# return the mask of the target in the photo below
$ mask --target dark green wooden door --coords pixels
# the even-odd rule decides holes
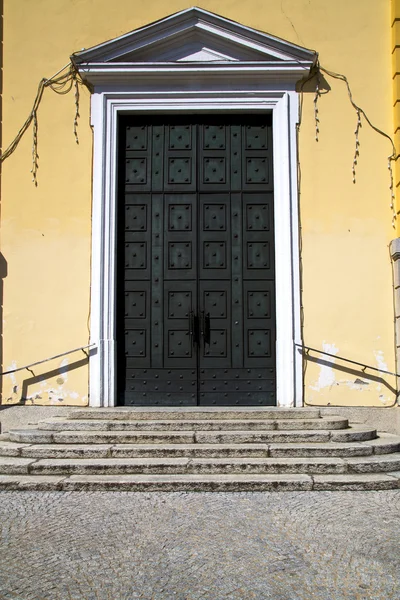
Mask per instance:
[[[192,116],[184,117],[125,117],[120,120],[119,137],[119,206],[117,310],[117,362],[119,403],[127,405],[271,405],[276,404],[275,363],[275,304],[272,159],[272,129],[270,116]]]

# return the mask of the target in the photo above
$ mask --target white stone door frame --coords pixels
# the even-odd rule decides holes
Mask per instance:
[[[116,406],[116,239],[117,183],[117,144],[118,118],[119,114],[216,113],[252,113],[263,114],[273,112],[273,157],[275,233],[276,309],[277,336],[276,340],[277,404],[282,407],[301,406],[303,390],[301,353],[297,352],[294,343],[301,343],[299,244],[296,125],[298,118],[298,95],[295,91],[293,81],[281,81],[279,86],[264,80],[264,86],[250,84],[249,79],[238,74],[231,91],[222,77],[220,88],[214,77],[212,86],[205,86],[200,77],[195,83],[191,80],[177,88],[169,78],[167,87],[163,76],[156,87],[147,84],[141,88],[125,84],[117,89],[109,85],[97,88],[92,96],[91,115],[94,137],[93,180],[91,300],[91,343],[97,345],[97,351],[90,358],[90,407]]]

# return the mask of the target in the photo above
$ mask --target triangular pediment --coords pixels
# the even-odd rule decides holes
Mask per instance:
[[[239,62],[288,63],[309,66],[315,58],[316,53],[265,33],[250,28],[199,8],[194,7],[167,17],[156,22],[94,47],[74,54],[72,58],[77,67],[92,64],[107,64],[170,63],[222,63]]]

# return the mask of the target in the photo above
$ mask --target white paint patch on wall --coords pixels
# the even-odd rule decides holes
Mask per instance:
[[[326,387],[330,387],[335,384],[335,373],[333,367],[326,365],[320,365],[320,372],[319,376],[318,381],[311,385],[310,384],[310,388],[316,391],[319,391]],[[324,352],[335,355],[337,354],[339,350],[334,343],[330,344],[331,343],[322,342],[322,348]],[[322,359],[328,362],[328,361],[334,363],[335,359],[332,357],[324,357],[322,354]]]
[[[382,370],[387,372],[388,368],[387,364],[384,359],[384,355],[383,351],[379,350],[378,351],[374,351],[374,354],[377,366],[378,369],[382,369]],[[379,397],[383,404],[391,400],[389,398],[384,396],[385,395],[381,394],[382,390],[382,386],[379,382],[376,387],[377,390],[380,395]],[[386,375],[383,373],[379,374],[383,377]]]
[[[65,382],[67,382],[68,378],[68,367],[69,363],[68,358],[64,358],[59,369],[60,375],[62,375],[64,379]]]
[[[12,361],[10,365],[9,365],[3,370],[8,371],[12,371],[17,369],[17,363],[16,361]],[[6,376],[10,379],[12,386],[16,385],[17,383],[17,381],[15,373],[10,373],[10,374]]]
[[[3,396],[6,404],[20,402],[22,393],[25,393],[23,399],[27,405],[59,405],[64,402],[68,405],[76,405],[83,406],[87,405],[88,398],[87,395],[83,396],[73,389],[66,389],[66,385],[68,378],[69,363],[68,358],[64,358],[57,369],[59,374],[57,378],[53,377],[50,381],[46,379],[45,374],[41,375],[37,373],[33,392],[31,385],[31,375],[25,371],[13,372],[5,376],[5,382]],[[18,367],[17,361],[13,360],[9,365],[4,368],[5,371],[15,371]],[[26,380],[27,386],[24,390],[24,381]]]
[[[387,364],[384,359],[384,355],[383,351],[379,350],[378,351],[374,351],[374,354],[378,369],[382,369],[382,370],[387,372],[388,368]]]

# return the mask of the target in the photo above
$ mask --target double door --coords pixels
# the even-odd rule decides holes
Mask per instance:
[[[119,403],[126,405],[272,405],[276,403],[275,380],[275,311],[272,152],[272,130],[270,117],[216,116],[189,117],[123,117],[119,129],[119,200],[117,315],[117,366]]]

